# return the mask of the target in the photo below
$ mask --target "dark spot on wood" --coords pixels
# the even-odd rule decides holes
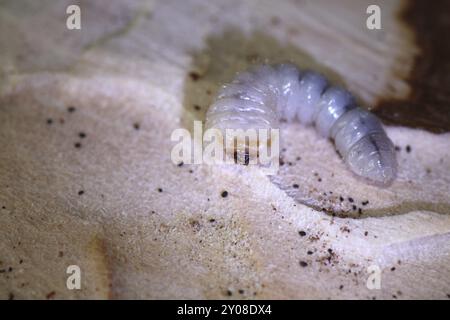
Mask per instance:
[[[161,192],[162,194],[163,190],[162,188],[158,188],[157,190],[160,194]]]
[[[221,196],[222,198],[226,198],[228,196],[228,192],[226,191],[222,191]]]
[[[196,81],[200,79],[200,74],[194,71],[193,71],[189,73],[189,77],[193,80],[191,81]]]
[[[341,290],[345,287],[342,285],[341,285],[339,286],[339,290]]]
[[[244,290],[242,289],[240,289],[238,290],[239,294],[244,294]]]
[[[201,110],[201,107],[198,105],[194,105],[194,109],[197,111]]]
[[[73,106],[69,106],[67,109],[68,112],[71,113],[75,112],[76,110],[77,109]]]
[[[367,206],[365,205],[369,204],[369,200],[365,200],[367,201],[363,201],[361,204],[364,206]]]
[[[136,123],[133,124],[133,128],[136,130],[139,130],[140,128],[140,124],[136,122]]]
[[[368,231],[365,231],[364,235],[367,236],[368,236]]]
[[[46,122],[47,124],[51,125],[53,123],[53,119],[49,118],[48,118]]]
[[[59,251],[58,255],[61,259],[64,255],[64,252],[63,251]]]
[[[75,148],[80,149],[82,146],[83,145],[79,142],[76,142],[74,145]]]
[[[297,184],[293,184],[292,187],[296,189],[300,188],[299,187],[299,185]]]
[[[191,219],[189,222],[190,226],[193,228],[194,232],[196,232],[200,231],[201,227],[201,225],[199,221],[194,219]]]
[[[344,199],[341,195],[339,198],[340,202],[343,202],[344,200]]]
[[[398,146],[395,146],[394,148],[396,152],[397,150],[397,152],[401,150],[402,149]]]
[[[300,261],[299,263],[301,267],[305,267],[308,266],[307,262],[303,261]]]
[[[226,292],[227,296],[232,296],[232,291],[231,290],[227,290]]]
[[[411,148],[410,145],[407,145],[405,149],[407,153],[410,153],[411,152]]]
[[[46,296],[46,299],[52,299],[55,295],[56,294],[55,291],[53,291],[49,292]]]
[[[182,161],[176,165],[179,167],[182,167],[184,164],[184,162]]]
[[[355,202],[354,201],[354,199],[350,197],[349,196],[348,201],[351,203]]]
[[[298,232],[301,237],[302,237],[306,236],[306,232],[302,230]]]
[[[394,267],[393,267],[389,270],[394,271],[397,269]]]
[[[84,194],[84,192],[85,191],[82,190],[78,191],[78,195],[80,195],[80,196]]]
[[[81,132],[77,135],[82,139],[86,137],[86,134],[83,132]]]
[[[11,293],[13,292],[9,293],[8,300],[14,300],[15,297],[13,293]]]
[[[307,252],[308,255],[312,255],[313,253],[313,251],[309,250]]]

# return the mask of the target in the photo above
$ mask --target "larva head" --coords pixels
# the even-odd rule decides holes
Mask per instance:
[[[271,165],[275,158],[278,159],[279,153],[277,150],[279,150],[279,137],[277,129],[265,128],[252,128],[237,121],[230,122],[228,121],[221,121],[217,122],[207,121],[206,126],[205,136],[214,135],[217,147],[222,149],[226,160],[230,160],[234,159],[236,163],[248,165],[258,163],[266,166]]]
[[[375,185],[387,186],[391,184],[395,178],[397,173],[397,162],[394,147],[391,141],[384,132],[367,135],[363,138],[353,145],[348,152],[345,160],[350,169],[355,173],[360,176],[367,179]]]

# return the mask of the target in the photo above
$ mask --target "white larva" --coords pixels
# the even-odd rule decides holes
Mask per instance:
[[[318,73],[310,71],[302,71],[292,64],[282,64],[274,66],[263,65],[255,67],[248,71],[238,74],[232,82],[223,86],[218,95],[217,99],[210,107],[206,116],[206,128],[216,128],[224,132],[228,129],[242,129],[279,128],[280,119],[291,121],[296,119],[306,125],[315,125],[316,129],[321,136],[332,139],[337,150],[351,171],[373,183],[381,185],[388,185],[395,179],[397,170],[397,163],[393,144],[385,132],[378,118],[369,112],[356,106],[354,97],[347,91],[335,86],[330,86],[325,78]]]

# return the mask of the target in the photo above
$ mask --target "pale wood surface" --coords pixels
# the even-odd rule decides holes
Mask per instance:
[[[228,290],[233,298],[446,298],[450,292],[450,185],[449,134],[436,135],[420,130],[389,126],[386,130],[399,147],[400,178],[388,189],[379,189],[357,180],[348,173],[328,141],[319,139],[312,129],[293,124],[284,129],[287,150],[282,157],[295,165],[285,165],[277,177],[266,177],[256,168],[174,165],[170,160],[170,135],[175,128],[191,127],[193,119],[201,119],[220,85],[253,63],[287,61],[323,72],[336,82],[345,84],[369,107],[382,98],[400,98],[410,93],[406,79],[417,51],[412,34],[397,17],[403,4],[397,1],[376,2],[382,6],[383,30],[372,32],[365,28],[367,1],[116,1],[82,2],[82,31],[65,30],[65,8],[70,1],[6,1],[0,13],[1,80],[0,121],[0,268],[0,298],[228,298]],[[328,206],[339,212],[352,211],[351,196],[359,208],[364,200],[370,201],[359,219],[333,217],[296,201],[317,207]],[[82,291],[68,291],[65,285],[67,265],[78,264],[82,270]],[[382,290],[367,290],[367,267],[375,263],[382,269]],[[296,193],[282,190],[295,181],[302,185]],[[201,76],[194,82],[189,72]],[[86,132],[86,138],[79,139],[78,132]],[[221,191],[227,190],[230,196],[222,198]],[[72,114],[66,110],[69,106],[77,108]],[[323,181],[317,181],[316,171]]]

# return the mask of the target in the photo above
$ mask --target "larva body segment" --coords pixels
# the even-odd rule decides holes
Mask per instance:
[[[369,112],[356,106],[354,97],[347,91],[341,88],[329,85],[326,79],[320,74],[310,71],[302,71],[292,64],[283,64],[275,66],[263,65],[237,75],[235,79],[220,90],[217,100],[210,106],[206,118],[206,128],[218,128],[225,134],[225,129],[264,129],[279,128],[280,119],[291,121],[297,120],[306,125],[314,124],[319,134],[324,137],[334,140],[336,148],[351,171],[375,184],[388,185],[395,179],[397,168],[394,146],[386,134],[378,118]]]
[[[300,83],[300,87],[299,98],[297,102],[297,117],[301,123],[306,125],[310,125],[314,123],[315,117],[319,110],[318,108],[318,104],[321,98],[321,96],[328,83],[326,79],[321,75],[317,73],[311,72],[307,72],[299,79]]]
[[[337,151],[343,156],[344,160],[351,170],[357,174],[384,185],[388,184],[395,178],[397,166],[395,151],[393,144],[386,134],[378,118],[369,112],[360,108],[356,108],[341,116],[336,122],[333,127],[331,137],[334,139]]]

